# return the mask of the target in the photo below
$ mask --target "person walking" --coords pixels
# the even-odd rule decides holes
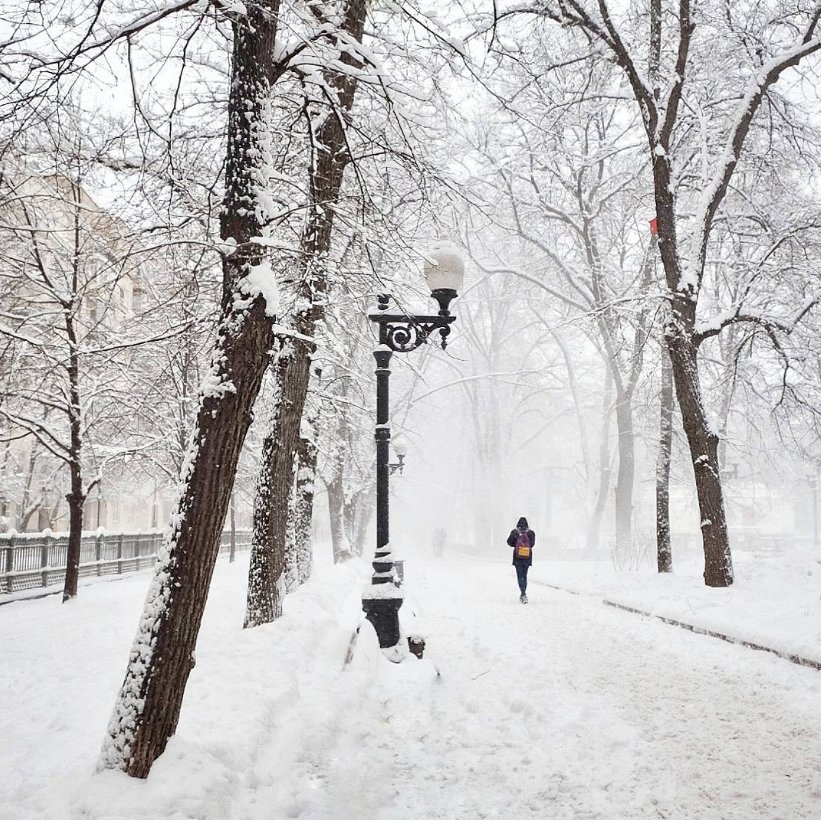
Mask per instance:
[[[521,517],[518,521],[516,528],[512,530],[507,539],[507,544],[514,549],[512,563],[516,570],[518,584],[520,591],[520,602],[526,604],[528,600],[526,595],[528,570],[532,563],[532,552],[535,545],[536,536],[534,531],[530,529],[526,517]]]

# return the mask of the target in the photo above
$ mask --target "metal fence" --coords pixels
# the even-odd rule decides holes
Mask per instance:
[[[37,533],[33,534],[0,534],[0,596],[18,591],[55,585],[64,583],[67,556],[68,534]],[[149,567],[156,558],[164,533],[154,532],[120,533],[84,533],[82,537],[79,574],[81,578],[85,577],[123,574]],[[251,541],[251,530],[235,530],[235,550],[249,549]],[[228,553],[230,549],[231,533],[225,530],[221,536],[220,553]]]

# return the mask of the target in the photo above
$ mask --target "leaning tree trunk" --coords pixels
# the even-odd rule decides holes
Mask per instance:
[[[270,321],[260,298],[243,318],[235,315],[229,304],[214,360],[215,383],[234,388],[206,395],[200,404],[186,471],[182,477],[184,489],[173,519],[172,529],[164,543],[100,761],[102,768],[118,768],[135,777],[146,777],[152,765],[176,730],[185,686],[194,664],[194,649],[218,552],[236,467],[273,340]]]
[[[294,339],[289,352],[282,356],[275,373],[275,407],[269,430],[264,440],[255,493],[252,542],[246,610],[244,627],[248,628],[271,622],[281,616],[289,511],[294,475],[294,460],[310,370],[310,349],[308,343]],[[304,336],[305,327],[298,331]]]
[[[725,587],[733,584],[733,568],[728,536],[717,452],[719,436],[711,426],[705,410],[698,373],[697,350],[692,341],[692,335],[685,331],[694,324],[690,313],[696,309],[692,303],[681,305],[688,297],[675,296],[672,332],[668,334],[667,341],[677,398],[693,464],[699,511],[705,561],[704,578],[706,586]]]
[[[660,420],[659,433],[659,447],[657,459],[656,482],[656,525],[657,547],[657,567],[659,573],[672,572],[672,559],[669,508],[669,498],[672,446],[672,423],[674,403],[672,370],[667,349],[663,346],[660,352],[661,358]]]
[[[272,322],[263,294],[249,292],[247,274],[263,262],[263,248],[250,240],[262,234],[263,209],[254,207],[260,186],[265,184],[264,171],[259,165],[267,150],[266,104],[275,78],[274,63],[278,0],[259,0],[233,20],[234,47],[229,102],[228,145],[221,230],[222,239],[235,241],[236,252],[223,258],[223,287],[221,320],[209,375],[201,399],[191,442],[181,477],[181,497],[162,548],[126,672],[97,767],[121,769],[131,776],[145,778],[176,729],[186,684],[194,663],[194,650],[212,576],[240,452],[273,343]]]
[[[285,564],[286,536],[289,503],[294,476],[294,459],[308,387],[313,343],[304,340],[313,337],[318,324],[324,317],[324,303],[328,289],[327,255],[330,250],[335,209],[347,164],[350,160],[343,122],[353,103],[357,85],[355,76],[340,70],[324,72],[326,84],[337,92],[337,108],[324,116],[314,138],[317,149],[316,165],[310,172],[308,219],[302,235],[298,301],[307,305],[295,314],[293,326],[297,335],[291,340],[289,351],[280,361],[276,375],[276,400],[279,406],[266,439],[270,444],[264,448],[257,488],[245,626],[250,627],[269,622],[281,614],[281,577]],[[367,7],[365,0],[349,0],[340,27],[350,37],[361,43]],[[343,48],[338,61],[352,68],[358,63],[347,46]]]

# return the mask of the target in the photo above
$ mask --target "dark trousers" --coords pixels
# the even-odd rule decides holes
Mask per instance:
[[[517,563],[514,564],[516,570],[518,583],[521,594],[525,594],[527,586],[527,576],[529,565],[524,563]]]

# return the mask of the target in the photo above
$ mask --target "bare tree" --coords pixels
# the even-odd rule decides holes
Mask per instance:
[[[181,475],[181,496],[157,569],[101,755],[100,767],[121,769],[132,776],[145,777],[177,727],[184,688],[193,665],[193,653],[217,553],[238,459],[273,343],[273,322],[277,309],[264,246],[253,240],[262,237],[270,216],[264,195],[271,169],[266,166],[270,137],[269,98],[282,67],[275,61],[279,3],[275,0],[252,4],[245,14],[232,15],[233,53],[228,111],[228,140],[220,237],[232,247],[224,256],[221,319],[211,367],[200,394],[200,404],[188,456]]]
[[[19,362],[4,384],[5,400],[0,406],[6,440],[29,441],[28,477],[21,501],[23,525],[43,499],[30,506],[37,459],[64,465],[68,478],[69,537],[63,600],[67,601],[77,594],[84,505],[89,492],[100,482],[103,466],[124,451],[116,446],[112,429],[120,425],[114,419],[122,414],[126,386],[118,376],[132,358],[134,341],[127,327],[131,298],[139,272],[139,253],[132,233],[123,222],[95,204],[82,185],[86,167],[76,147],[67,157],[58,146],[53,156],[53,171],[37,175],[20,163],[8,166],[2,182],[5,261],[1,275],[6,295],[0,334],[18,349]],[[115,332],[119,337],[115,345],[110,338]]]
[[[254,528],[245,623],[246,628],[269,622],[281,614],[280,576],[285,567],[286,536],[300,426],[309,383],[310,359],[314,346],[311,341],[322,318],[329,285],[327,265],[331,245],[335,211],[346,167],[351,159],[344,123],[354,103],[358,82],[355,70],[362,68],[363,58],[355,51],[363,36],[367,4],[362,0],[351,0],[338,10],[333,2],[325,8],[318,4],[311,8],[321,26],[329,27],[338,13],[340,21],[333,45],[341,68],[325,69],[320,93],[331,100],[330,108],[319,99],[307,101],[311,142],[315,151],[309,167],[307,217],[301,236],[296,279],[297,300],[305,306],[297,310],[293,323],[294,337],[280,353],[273,374],[277,403],[263,445],[254,511]],[[335,62],[329,54],[328,63]]]
[[[523,13],[550,20],[578,33],[577,46],[607,54],[621,69],[641,116],[652,172],[660,250],[670,305],[670,323],[665,337],[671,361],[676,393],[693,463],[705,557],[705,583],[710,586],[728,586],[734,579],[718,459],[718,434],[710,421],[699,376],[697,314],[708,249],[715,225],[760,109],[766,107],[774,86],[785,71],[821,49],[819,30],[821,4],[815,3],[789,14],[780,10],[765,22],[743,11],[725,16],[727,48],[721,65],[704,57],[699,14],[687,0],[669,5],[652,1],[638,14],[615,14],[605,2],[566,1],[541,3],[506,13],[513,20]],[[745,89],[740,99],[724,92],[729,77],[737,77]],[[695,155],[701,168],[693,175],[682,173]],[[649,82],[640,64],[648,54],[652,78]],[[696,132],[705,135],[704,150],[694,143]],[[701,129],[691,129],[694,118],[701,116]],[[675,29],[676,38],[665,36],[665,26]],[[708,117],[703,117],[709,97],[712,103]],[[644,25],[646,48],[640,47]],[[707,38],[717,36],[704,25]],[[747,47],[751,39],[760,45],[754,49]],[[710,17],[715,25],[721,15]]]

